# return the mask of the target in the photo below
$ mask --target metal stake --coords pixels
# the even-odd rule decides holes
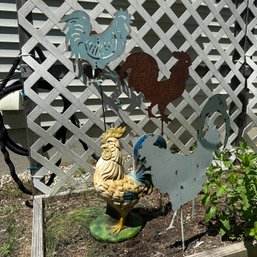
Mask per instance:
[[[191,217],[194,217],[195,215],[195,200],[196,199],[192,200],[192,208]]]
[[[106,128],[107,130],[106,125],[106,118],[104,105],[103,100],[103,94],[102,83],[98,81],[97,83],[100,87],[100,91],[102,103],[103,118],[104,122],[104,129],[106,133]]]
[[[183,217],[183,209],[184,208],[180,207],[181,219],[181,232],[182,244],[182,248],[184,252],[185,250],[185,245],[184,232]]]

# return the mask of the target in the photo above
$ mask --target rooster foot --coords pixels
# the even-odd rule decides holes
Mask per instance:
[[[103,80],[101,79],[93,79],[88,82],[92,84],[95,83],[98,85],[101,85],[103,82]]]
[[[159,116],[156,116],[156,118],[162,118],[160,119],[166,123],[168,123],[172,121],[169,117],[168,119],[168,115],[164,114],[163,114]]]
[[[112,234],[118,233],[125,228],[124,223],[125,219],[122,217],[121,217],[117,225],[112,226],[111,231]]]
[[[149,107],[145,109],[148,113],[149,118],[155,118],[156,116],[152,113],[151,109],[153,108],[150,108],[150,105]]]

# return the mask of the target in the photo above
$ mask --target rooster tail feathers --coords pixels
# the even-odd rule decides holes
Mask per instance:
[[[134,72],[138,72],[138,61],[142,60],[140,58],[140,57],[142,54],[141,52],[137,52],[132,54],[131,54],[127,57],[125,62],[122,65],[119,72],[120,77],[120,81],[123,82],[124,79],[129,75],[127,71],[130,70]]]
[[[216,94],[209,98],[202,111],[200,115],[199,120],[197,132],[197,137],[199,141],[200,141],[203,146],[204,144],[206,148],[213,148],[212,144],[208,142],[204,139],[204,132],[203,130],[206,118],[208,115],[217,111],[221,114],[224,120],[226,128],[226,133],[224,141],[224,148],[226,145],[228,140],[230,129],[230,120],[229,116],[227,112],[227,107],[226,100],[225,96],[218,94]]]
[[[150,167],[146,168],[144,164],[145,163],[141,163],[141,165],[136,167],[132,173],[130,173],[130,176],[138,183],[144,185],[143,195],[144,194],[149,194],[152,192],[153,188],[152,177],[150,173]]]
[[[150,167],[146,168],[143,163],[142,165],[135,167],[134,171],[131,174],[131,175],[133,178],[135,180],[139,182],[148,185],[146,184],[151,184],[151,176],[149,172],[150,171]]]
[[[119,74],[120,81],[122,85],[124,82],[124,80],[128,75],[127,71],[130,67],[131,68],[129,64],[127,63],[129,62],[124,62],[120,69]]]
[[[131,174],[134,179],[149,186],[152,185],[151,177],[150,172],[150,167],[146,167],[145,164],[145,158],[142,158],[139,154],[139,150],[142,146],[143,143],[150,137],[154,136],[153,132],[140,137],[135,144],[133,153],[134,157],[134,170]],[[158,136],[154,144],[160,148],[167,148],[167,146],[166,142],[164,138],[160,136]]]
[[[134,160],[135,164],[139,163],[144,159],[141,159],[139,154],[139,150],[142,146],[143,142],[144,142],[150,137],[154,136],[154,134],[153,133],[149,133],[145,135],[144,135],[139,138],[135,144],[133,153],[134,157]],[[160,148],[167,148],[167,145],[165,139],[161,136],[158,135],[158,136],[154,144]]]

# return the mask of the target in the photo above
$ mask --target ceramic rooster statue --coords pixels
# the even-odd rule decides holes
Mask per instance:
[[[72,54],[75,56],[76,60],[81,59],[88,61],[92,67],[93,71],[98,68],[102,69],[110,62],[116,59],[120,55],[122,54],[125,48],[127,36],[129,35],[130,31],[130,26],[131,20],[128,11],[119,10],[116,13],[114,18],[112,22],[106,30],[99,34],[92,34],[92,28],[88,14],[83,11],[75,11],[68,15],[63,17],[60,21],[61,23],[65,22],[64,30],[68,29],[66,36],[66,42],[67,46],[70,45]]]
[[[120,128],[112,128],[105,133],[102,138],[102,146],[103,151],[101,156],[96,165],[94,176],[94,185],[95,189],[98,193],[107,203],[110,206],[118,212],[119,218],[118,224],[112,227],[112,233],[118,233],[124,228],[125,220],[135,204],[136,204],[141,197],[152,192],[152,184],[150,175],[146,173],[149,170],[145,168],[144,163],[139,161],[138,157],[137,148],[134,148],[134,168],[132,172],[126,173],[122,164],[122,158],[119,140],[125,132],[125,128],[118,127]]]
[[[167,105],[174,100],[181,96],[185,88],[185,83],[189,76],[189,71],[188,69],[191,64],[190,56],[184,52],[173,52],[172,56],[179,60],[175,65],[170,71],[170,78],[166,80],[158,81],[158,77],[159,71],[158,65],[155,59],[150,55],[146,53],[142,52],[137,53],[132,53],[126,60],[122,66],[120,70],[120,80],[123,81],[127,74],[127,71],[131,70],[129,74],[128,81],[128,86],[134,88],[138,93],[141,92],[144,94],[146,100],[150,101],[151,103],[147,109],[149,117],[155,117],[152,112],[152,108],[157,104],[159,110],[161,119],[167,123],[171,120],[168,117],[164,112]]]

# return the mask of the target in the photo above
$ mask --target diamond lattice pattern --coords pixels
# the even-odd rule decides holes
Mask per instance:
[[[92,155],[100,155],[100,136],[106,128],[126,124],[129,133],[121,141],[124,150],[128,153],[132,153],[134,138],[147,132],[164,133],[168,141],[168,146],[187,154],[196,141],[197,120],[207,99],[217,93],[227,95],[227,103],[230,108],[231,130],[229,144],[236,140],[239,130],[236,120],[240,117],[243,107],[240,97],[248,82],[251,97],[247,110],[248,118],[243,137],[254,145],[257,139],[251,135],[257,123],[255,111],[257,104],[255,87],[257,72],[255,57],[257,43],[254,33],[257,21],[253,18],[246,27],[245,18],[246,0],[237,6],[230,0],[215,1],[211,0],[178,1],[172,0],[158,0],[154,1],[136,0],[119,1],[115,0],[81,1],[74,0],[58,1],[59,5],[51,6],[49,1],[37,0],[28,0],[18,13],[19,23],[31,37],[22,49],[23,60],[31,67],[32,73],[25,81],[25,93],[37,105],[27,116],[28,127],[38,136],[38,140],[31,146],[31,157],[43,166],[34,177],[34,185],[46,194],[53,194],[64,188],[71,187],[79,188],[82,184],[76,180],[78,170],[82,168],[87,171],[84,175],[85,181],[89,180],[93,170]],[[64,24],[58,22],[63,16],[75,10],[85,10],[91,18],[93,30],[99,33],[105,29],[119,8],[127,9],[133,21],[131,32],[124,53],[108,65],[108,69],[115,75],[115,70],[131,52],[142,51],[149,53],[157,60],[160,71],[159,79],[169,78],[170,70],[177,61],[172,56],[173,51],[185,51],[190,55],[192,62],[186,88],[181,98],[169,104],[166,111],[172,121],[168,124],[163,123],[158,119],[148,118],[146,109],[149,105],[142,95],[121,84],[115,77],[105,79],[101,87],[86,76],[81,65],[74,60],[66,46],[63,29]],[[47,58],[44,62],[39,62],[29,54],[38,45],[43,48]],[[46,186],[41,180],[50,171],[58,175],[54,185]],[[43,80],[51,84],[51,90],[42,93],[35,90],[35,85]],[[65,172],[56,163],[63,158],[68,158],[72,164]],[[67,129],[67,141],[57,140],[55,136],[63,126]],[[41,14],[40,27],[36,22],[32,23],[27,19],[29,13]],[[54,147],[47,157],[40,149],[49,143]],[[242,71],[246,62],[253,72],[246,79]],[[52,121],[46,127],[40,124],[46,115]],[[80,153],[75,150],[74,145],[84,143],[84,147]],[[251,44],[247,50],[243,44],[246,34]],[[79,117],[80,125],[72,121],[75,115]],[[68,103],[65,107],[57,105],[64,100]],[[220,133],[224,134],[225,127],[220,123]],[[256,16],[256,9],[253,5],[251,15]],[[62,70],[62,74],[56,75],[56,67]],[[154,114],[159,110],[153,108]],[[128,162],[127,167],[132,164]]]

